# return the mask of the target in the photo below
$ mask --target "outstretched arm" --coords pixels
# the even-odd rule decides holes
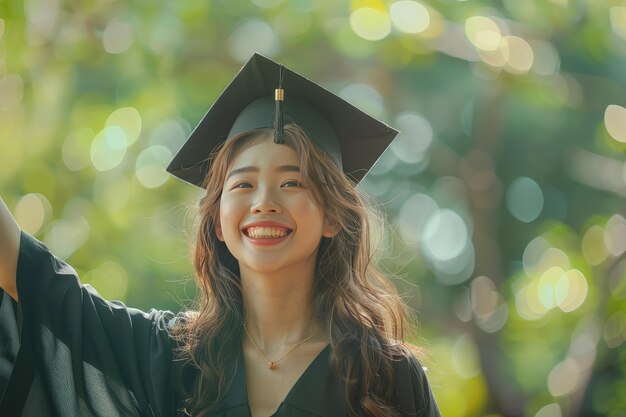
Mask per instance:
[[[0,287],[10,295],[13,299],[17,300],[18,296],[16,286],[16,275],[17,265],[20,243],[20,229],[12,215],[6,206],[0,195]]]

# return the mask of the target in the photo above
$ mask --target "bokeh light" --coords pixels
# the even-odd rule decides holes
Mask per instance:
[[[529,43],[521,37],[513,36],[506,36],[502,38],[502,42],[506,42],[508,50],[505,69],[511,73],[520,74],[525,74],[533,67],[534,59],[534,53]]]
[[[538,218],[543,208],[544,200],[543,192],[538,184],[530,178],[526,177],[519,177],[510,184],[506,192],[506,205],[512,215],[517,219],[523,222],[528,223]]]
[[[626,143],[626,108],[611,103],[606,109],[604,115],[604,123],[609,134],[616,140],[623,143]]]
[[[494,333],[500,331],[506,324],[508,320],[509,316],[509,307],[507,303],[503,301],[496,309],[493,313],[485,317],[476,320],[478,327],[482,330],[488,333]]]
[[[470,218],[467,214],[467,204],[468,193],[467,184],[461,178],[454,176],[442,176],[433,181],[431,188],[431,196],[441,205],[447,207],[456,211],[466,218]]]
[[[20,198],[15,207],[13,213],[17,222],[23,230],[32,235],[37,235],[43,228],[50,219],[52,212],[52,207],[48,199],[43,194],[35,193],[31,193]]]
[[[503,38],[499,38],[499,43],[497,48],[492,50],[481,49],[479,48],[477,52],[481,60],[492,67],[495,67],[498,71],[507,64],[510,55],[509,44]]]
[[[432,258],[442,261],[450,260],[460,255],[469,243],[469,231],[463,219],[454,211],[447,209],[442,209],[437,211],[429,217],[424,228],[422,236],[422,240],[425,249]]]
[[[141,134],[142,124],[142,119],[137,109],[130,107],[122,107],[111,113],[105,124],[106,127],[111,127],[116,126],[120,128],[124,131],[126,139],[127,147],[135,143]]]
[[[555,302],[562,311],[567,312],[571,312],[579,308],[587,298],[588,292],[588,286],[587,279],[581,271],[575,269],[571,269],[560,276],[554,287],[554,292]]]
[[[476,48],[487,51],[494,51],[499,48],[502,38],[500,29],[496,22],[488,17],[480,16],[472,16],[465,21],[465,32],[468,39]]]
[[[558,248],[552,247],[546,249],[543,254],[542,254],[538,264],[536,264],[537,271],[545,271],[550,268],[554,266],[559,267],[565,270],[571,268],[571,260],[566,252]]]
[[[158,145],[144,149],[138,157],[136,163],[136,174],[140,183],[147,188],[155,188],[160,186],[166,182],[170,176],[165,169],[171,160],[173,155],[167,147]]]
[[[272,57],[277,54],[280,48],[280,43],[272,27],[267,23],[261,20],[249,19],[241,23],[228,38],[228,51],[232,58],[239,62],[244,63],[249,59],[252,54],[257,53],[270,57]]]
[[[616,214],[610,217],[605,227],[605,237],[604,242],[610,254],[616,257],[621,256],[626,250],[626,219],[618,214]]]
[[[619,160],[583,149],[573,148],[570,154],[570,158],[568,162],[568,168],[570,173],[575,180],[581,183],[600,190],[604,190],[624,196],[626,193],[626,181],[624,177],[624,164]]]
[[[554,266],[548,269],[540,276],[537,282],[536,288],[538,300],[546,310],[556,307],[555,288],[560,278],[565,272],[559,267]]]
[[[90,153],[92,163],[95,169],[102,172],[111,170],[117,167],[122,161],[126,153],[128,143],[125,131],[118,126],[111,126],[104,129],[98,133],[91,144]]]
[[[548,377],[548,388],[551,395],[555,397],[560,397],[571,393],[578,388],[582,377],[580,370],[576,361],[571,358],[567,358],[554,366]]]
[[[401,0],[390,5],[389,13],[392,23],[401,31],[406,33],[415,34],[423,32],[428,29],[430,22],[430,15],[428,9],[419,2],[411,0]]]
[[[530,282],[515,293],[515,303],[517,314],[523,319],[529,321],[539,320],[548,311],[538,301],[534,294],[536,294],[534,282]]]
[[[50,41],[55,35],[58,29],[60,10],[60,4],[59,0],[26,0],[24,3],[24,10],[27,22],[26,28],[26,38],[30,46],[37,46],[42,45]]]
[[[466,334],[463,334],[458,337],[453,346],[452,351],[452,367],[457,374],[463,378],[468,379],[473,378],[480,375],[481,371],[480,369],[478,351],[475,344],[470,335]]]
[[[398,224],[402,225],[399,231],[404,241],[410,243],[421,241],[422,236],[424,232],[424,228],[429,218],[437,212],[439,208],[436,202],[428,195],[421,193],[415,193],[408,198],[403,204],[397,217]]]
[[[609,14],[611,27],[615,34],[622,39],[626,40],[626,6],[614,6],[609,9]]]
[[[391,21],[389,16],[386,11],[369,7],[364,7],[354,10],[350,15],[349,23],[355,34],[364,39],[371,41],[377,41],[385,38],[391,33]]]
[[[408,164],[416,164],[422,161],[426,158],[425,154],[428,150],[433,141],[433,129],[429,121],[420,114],[413,112],[403,112],[397,116],[395,125],[400,132],[391,145],[391,149],[397,158]]]
[[[573,312],[583,305],[588,295],[588,280],[580,270],[574,269],[568,269],[570,263],[564,259],[560,259],[559,253],[565,253],[552,247],[544,253],[540,262],[544,268],[542,273],[537,266],[532,268],[532,273],[522,284],[516,293],[516,309],[519,315],[526,320],[537,320],[544,316],[548,311],[557,307],[565,313]]]
[[[539,75],[550,76],[558,73],[560,66],[560,57],[554,45],[548,42],[540,40],[533,40],[531,44],[534,58],[532,65],[532,70]]]
[[[609,348],[616,348],[622,345],[626,339],[626,313],[623,311],[617,311],[608,318],[604,326],[603,333],[603,337],[605,342]]]
[[[589,371],[593,366],[597,351],[597,345],[601,335],[601,325],[596,317],[591,316],[580,322],[574,330],[568,354],[568,356],[574,359],[581,371]]]
[[[133,44],[134,40],[134,34],[133,27],[128,23],[121,21],[110,21],[105,28],[102,34],[102,41],[105,51],[111,54],[120,54],[127,51]]]
[[[471,277],[475,266],[475,253],[473,244],[470,242],[459,255],[453,258],[444,260],[432,257],[427,251],[425,256],[432,264],[432,268],[438,280],[446,285],[456,285],[462,283]]]
[[[472,280],[471,287],[471,295],[472,309],[474,316],[481,318],[491,315],[497,307],[500,300],[500,297],[495,285],[492,280],[485,276],[479,276]]]
[[[494,282],[489,278],[485,276],[480,276],[473,279],[470,287],[471,291],[471,302],[473,315],[478,326],[482,330],[488,333],[493,333],[498,331],[503,328],[508,319],[508,305],[503,300],[496,287]]]

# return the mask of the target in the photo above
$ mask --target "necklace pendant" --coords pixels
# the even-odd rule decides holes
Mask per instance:
[[[272,370],[277,368],[278,364],[274,361],[269,361],[267,364],[268,368]]]

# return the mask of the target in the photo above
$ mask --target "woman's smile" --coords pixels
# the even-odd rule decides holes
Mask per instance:
[[[287,236],[289,232],[287,229],[270,227],[252,227],[245,230],[246,235],[251,238],[256,239],[273,239],[282,238]]]
[[[247,225],[241,230],[249,242],[258,245],[266,246],[278,244],[286,240],[287,236],[293,232],[293,229],[279,223],[271,221],[259,221]]]
[[[299,166],[300,162],[296,152],[289,146],[276,143],[269,137],[244,149],[235,157],[227,173],[220,202],[220,215],[216,230],[219,239],[224,241],[231,254],[239,261],[240,267],[261,272],[276,272],[289,268],[298,268],[302,271],[313,271],[318,247],[322,237],[331,233],[326,226],[323,211],[313,199],[310,193],[303,185]]]

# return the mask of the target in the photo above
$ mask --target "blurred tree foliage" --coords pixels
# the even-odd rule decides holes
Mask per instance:
[[[135,1],[5,0],[0,1],[0,192],[24,228],[42,240],[108,298],[118,298],[135,307],[178,310],[195,295],[187,243],[193,239],[194,208],[201,192],[162,173],[164,166],[243,62],[256,50],[284,63],[404,131],[361,186],[381,203],[390,223],[382,261],[419,315],[421,337],[432,357],[430,374],[444,416],[626,416],[626,204],[626,2],[619,0],[388,0]]]

